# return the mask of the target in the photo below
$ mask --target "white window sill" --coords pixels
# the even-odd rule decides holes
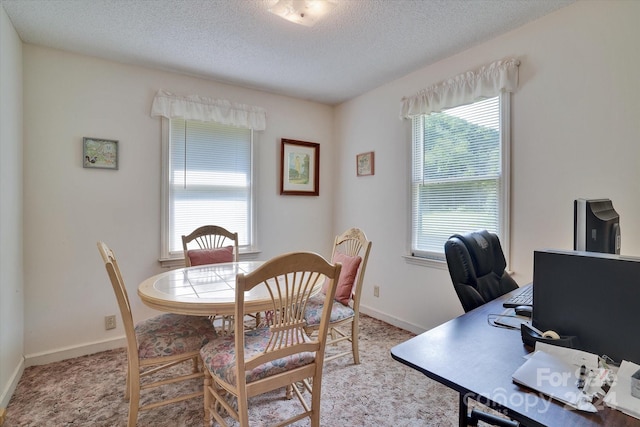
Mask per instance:
[[[446,260],[433,259],[431,258],[418,257],[410,255],[403,255],[403,257],[407,263],[425,267],[435,268],[443,270],[448,270]]]

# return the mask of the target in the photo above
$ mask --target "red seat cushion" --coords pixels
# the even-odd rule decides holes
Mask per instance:
[[[214,249],[206,249],[188,250],[187,254],[190,260],[192,266],[211,264],[230,262],[234,261],[233,256],[233,245]]]
[[[361,256],[352,256],[337,252],[336,252],[333,258],[333,263],[340,262],[342,266],[334,299],[345,305],[348,305],[350,301],[353,288],[358,272],[359,266],[362,260]],[[326,283],[322,290],[326,292]]]

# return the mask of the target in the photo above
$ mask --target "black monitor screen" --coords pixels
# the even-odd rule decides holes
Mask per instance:
[[[640,298],[640,258],[589,252],[544,250],[534,252],[533,303],[533,325],[542,331],[553,330],[562,335],[577,336],[582,349],[601,356],[605,354],[618,362],[625,359],[640,364],[640,342],[637,331],[638,319],[638,302]]]

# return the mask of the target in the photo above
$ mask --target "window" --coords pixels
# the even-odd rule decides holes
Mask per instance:
[[[188,235],[197,227],[208,224],[220,225],[233,232],[238,232],[240,249],[252,249],[254,242],[254,217],[252,183],[252,130],[250,129],[194,120],[170,119],[163,118],[163,180],[162,259],[183,258],[181,235]]]
[[[453,234],[485,229],[498,234],[506,254],[508,254],[509,134],[509,94],[505,93],[495,97],[429,114],[416,115],[412,118],[413,126],[412,222],[412,254],[416,256],[444,260],[444,243]]]

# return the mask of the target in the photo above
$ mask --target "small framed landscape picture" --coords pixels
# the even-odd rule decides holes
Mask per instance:
[[[357,176],[361,176],[374,175],[374,151],[370,152],[362,153],[356,156],[357,170]]]
[[[118,140],[113,140],[101,139],[97,138],[83,137],[83,168],[97,168],[118,170]]]

